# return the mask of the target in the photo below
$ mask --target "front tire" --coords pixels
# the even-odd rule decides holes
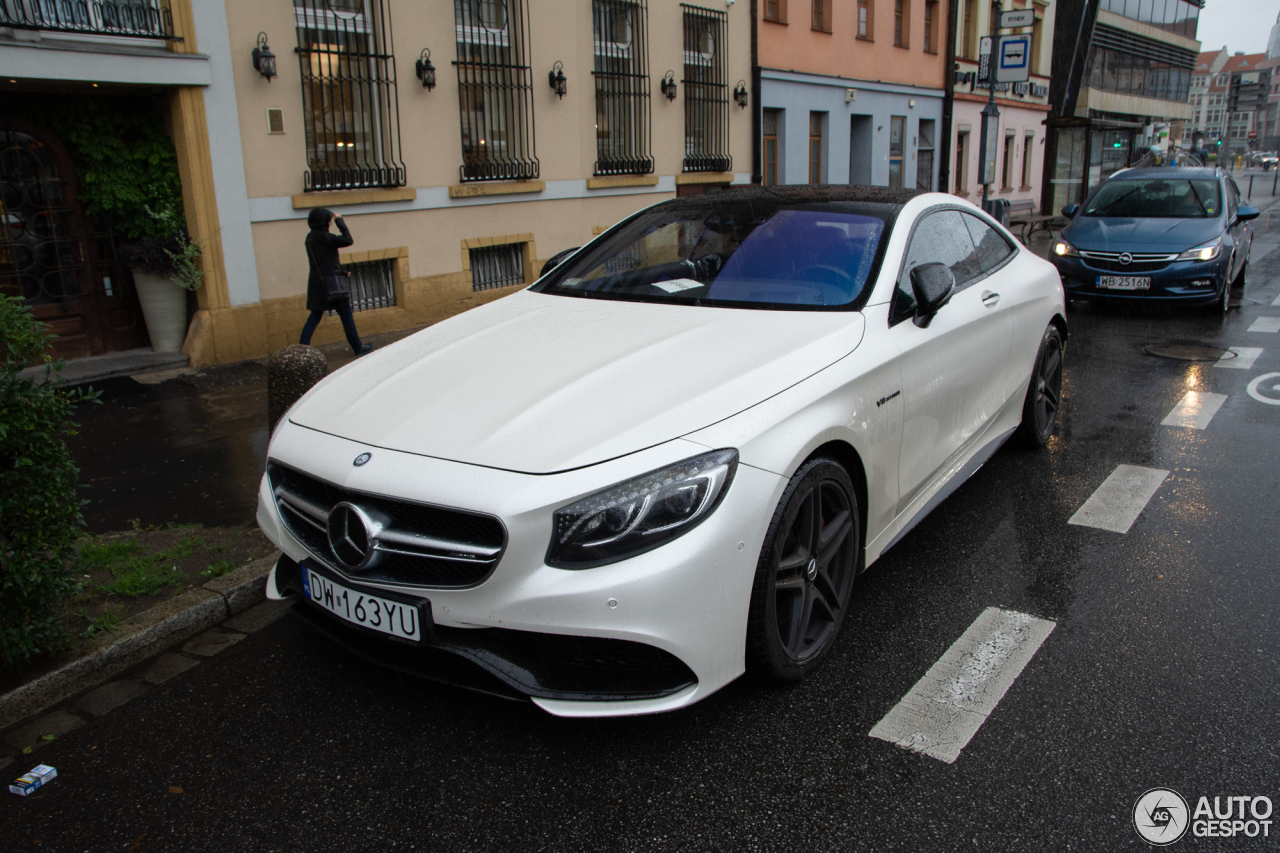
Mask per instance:
[[[1055,429],[1061,398],[1064,346],[1061,334],[1055,325],[1050,324],[1045,331],[1034,365],[1024,405],[1022,421],[1018,429],[1018,437],[1022,445],[1029,449],[1038,449],[1045,446]]]
[[[831,649],[847,612],[861,545],[860,518],[853,485],[846,470],[833,460],[818,457],[803,464],[784,492],[767,531],[753,587],[748,620],[746,661],[748,670],[770,681],[795,682],[812,672]]]

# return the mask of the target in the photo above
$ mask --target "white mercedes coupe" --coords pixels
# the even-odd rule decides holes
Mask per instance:
[[[771,680],[799,680],[815,668],[834,644],[850,606],[854,577],[898,541],[1010,438],[1037,449],[1053,435],[1060,398],[1067,326],[1059,273],[974,206],[949,195],[874,187],[747,187],[670,200],[638,212],[561,261],[525,290],[437,324],[328,376],[291,408],[274,433],[259,494],[258,524],[284,553],[266,583],[270,598],[298,598],[293,611],[356,654],[402,671],[536,704],[556,716],[651,714],[691,705],[749,670]]]

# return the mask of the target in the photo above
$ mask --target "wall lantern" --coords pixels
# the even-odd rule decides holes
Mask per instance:
[[[415,71],[416,75],[422,82],[423,87],[430,91],[434,89],[436,85],[436,71],[435,67],[430,60],[430,49],[424,48],[420,56],[415,63]]]
[[[748,104],[748,92],[746,87],[745,80],[740,80],[737,85],[733,93],[735,101],[740,107],[745,108]]]
[[[674,76],[674,72],[669,70],[660,82],[660,92],[670,101],[674,101],[677,94],[677,85]]]
[[[559,98],[563,98],[567,90],[567,79],[564,74],[562,62],[556,61],[548,75],[549,84]]]
[[[269,48],[265,32],[259,32],[257,39],[257,45],[252,52],[253,66],[269,83],[273,77],[277,76],[276,63],[276,58],[274,54]]]

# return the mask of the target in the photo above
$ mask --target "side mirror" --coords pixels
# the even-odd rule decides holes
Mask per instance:
[[[1260,216],[1261,211],[1254,207],[1242,204],[1237,208],[1236,221],[1240,222],[1253,220]]]
[[[1079,209],[1079,205],[1075,204],[1072,204],[1062,207],[1061,212],[1065,218],[1073,218]]]
[[[545,262],[539,274],[540,278],[558,266],[571,255],[579,250],[580,247],[575,247],[560,252],[554,255]]]
[[[934,314],[948,302],[953,294],[956,284],[955,278],[950,268],[943,263],[927,263],[914,267],[910,273],[911,286],[917,303],[916,315],[913,320],[918,327],[927,328]]]

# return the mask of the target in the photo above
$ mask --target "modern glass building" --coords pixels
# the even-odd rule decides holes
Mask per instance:
[[[1193,117],[1188,93],[1200,46],[1195,36],[1203,0],[1060,0],[1055,38],[1042,206],[1050,212],[1083,200],[1092,186],[1141,157],[1152,147],[1171,149],[1182,143],[1182,125]]]

